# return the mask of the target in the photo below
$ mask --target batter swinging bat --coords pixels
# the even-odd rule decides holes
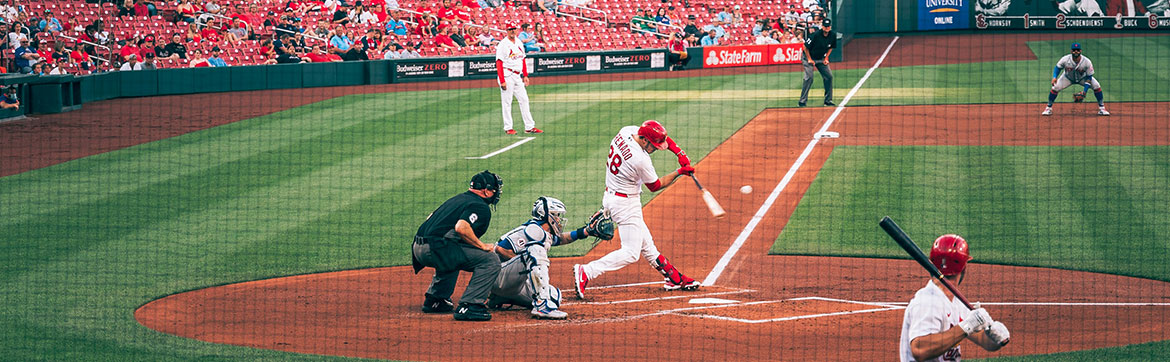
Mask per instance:
[[[969,309],[975,309],[969,301],[961,294],[957,288],[944,278],[942,274],[920,249],[894,221],[890,217],[886,216],[881,220],[879,224],[884,231],[892,238],[916,261],[931,274],[931,276],[939,281],[956,297]]]
[[[693,174],[690,175],[692,179],[696,185],[702,192],[702,197],[712,215],[717,218],[722,218],[726,213],[711,193],[704,188]]]

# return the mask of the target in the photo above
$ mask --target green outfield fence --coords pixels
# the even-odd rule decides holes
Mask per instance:
[[[947,354],[964,358],[1038,361],[1170,359],[1170,220],[1165,211],[1170,202],[1170,28],[1159,2],[1136,0],[1149,12],[1119,17],[1103,14],[1118,9],[1114,1],[1097,0],[1103,16],[1046,3],[898,1],[833,3],[842,38],[831,60],[834,105],[825,105],[822,77],[814,71],[807,103],[801,106],[802,67],[785,58],[781,46],[691,48],[687,70],[672,70],[664,50],[531,54],[530,108],[540,134],[526,133],[518,103],[512,102],[515,135],[505,133],[493,57],[478,57],[122,72],[76,77],[0,76],[25,103],[0,117],[0,354],[7,360],[830,360],[897,360],[907,305],[930,276],[877,225],[888,215],[928,254],[936,237],[953,232],[968,240],[972,259],[959,289],[1010,330],[1012,343],[993,353],[966,339]],[[411,271],[411,244],[418,227],[443,201],[466,190],[473,174],[488,169],[504,178],[503,193],[482,240],[491,243],[529,219],[539,196],[560,198],[567,206],[566,231],[580,228],[603,203],[614,135],[647,120],[658,120],[694,163],[696,175],[727,215],[713,218],[696,183],[685,177],[658,193],[640,187],[643,216],[657,250],[702,287],[693,291],[664,291],[662,277],[645,259],[594,277],[578,300],[572,266],[598,260],[635,234],[625,225],[611,242],[588,239],[550,248],[549,281],[563,292],[564,320],[533,319],[529,307],[492,311],[491,322],[466,322],[420,310],[434,270]],[[1108,116],[1101,115],[1093,89],[1080,104],[1072,100],[1078,84],[1060,92],[1049,116],[1044,114],[1055,64],[1076,42],[1092,62]],[[677,156],[665,149],[650,156],[657,177],[679,169]],[[453,298],[457,303],[471,274],[462,271]]]

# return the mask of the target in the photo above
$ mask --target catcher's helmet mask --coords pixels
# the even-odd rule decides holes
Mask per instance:
[[[533,219],[549,225],[550,232],[558,237],[562,232],[565,221],[564,214],[568,211],[560,200],[550,197],[540,196],[534,204],[532,212]]]
[[[486,170],[473,176],[470,182],[470,188],[476,190],[489,190],[493,191],[493,195],[486,202],[491,205],[495,205],[498,203],[502,190],[502,186],[503,182],[501,177],[487,170]]]

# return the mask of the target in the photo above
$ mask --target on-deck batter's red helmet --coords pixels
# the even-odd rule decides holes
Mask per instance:
[[[966,265],[972,258],[969,253],[967,242],[961,236],[954,234],[947,234],[941,236],[936,239],[930,252],[930,260],[940,271],[945,276],[952,276],[961,274],[964,270]]]
[[[638,135],[645,138],[658,149],[665,149],[667,146],[666,142],[667,132],[661,124],[654,120],[646,120],[641,126],[638,131]]]

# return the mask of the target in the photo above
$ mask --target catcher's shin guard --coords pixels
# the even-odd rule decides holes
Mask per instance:
[[[651,261],[651,263],[664,277],[664,289],[669,290],[697,290],[701,284],[697,281],[684,275],[675,268],[664,255],[659,255],[657,259]]]

